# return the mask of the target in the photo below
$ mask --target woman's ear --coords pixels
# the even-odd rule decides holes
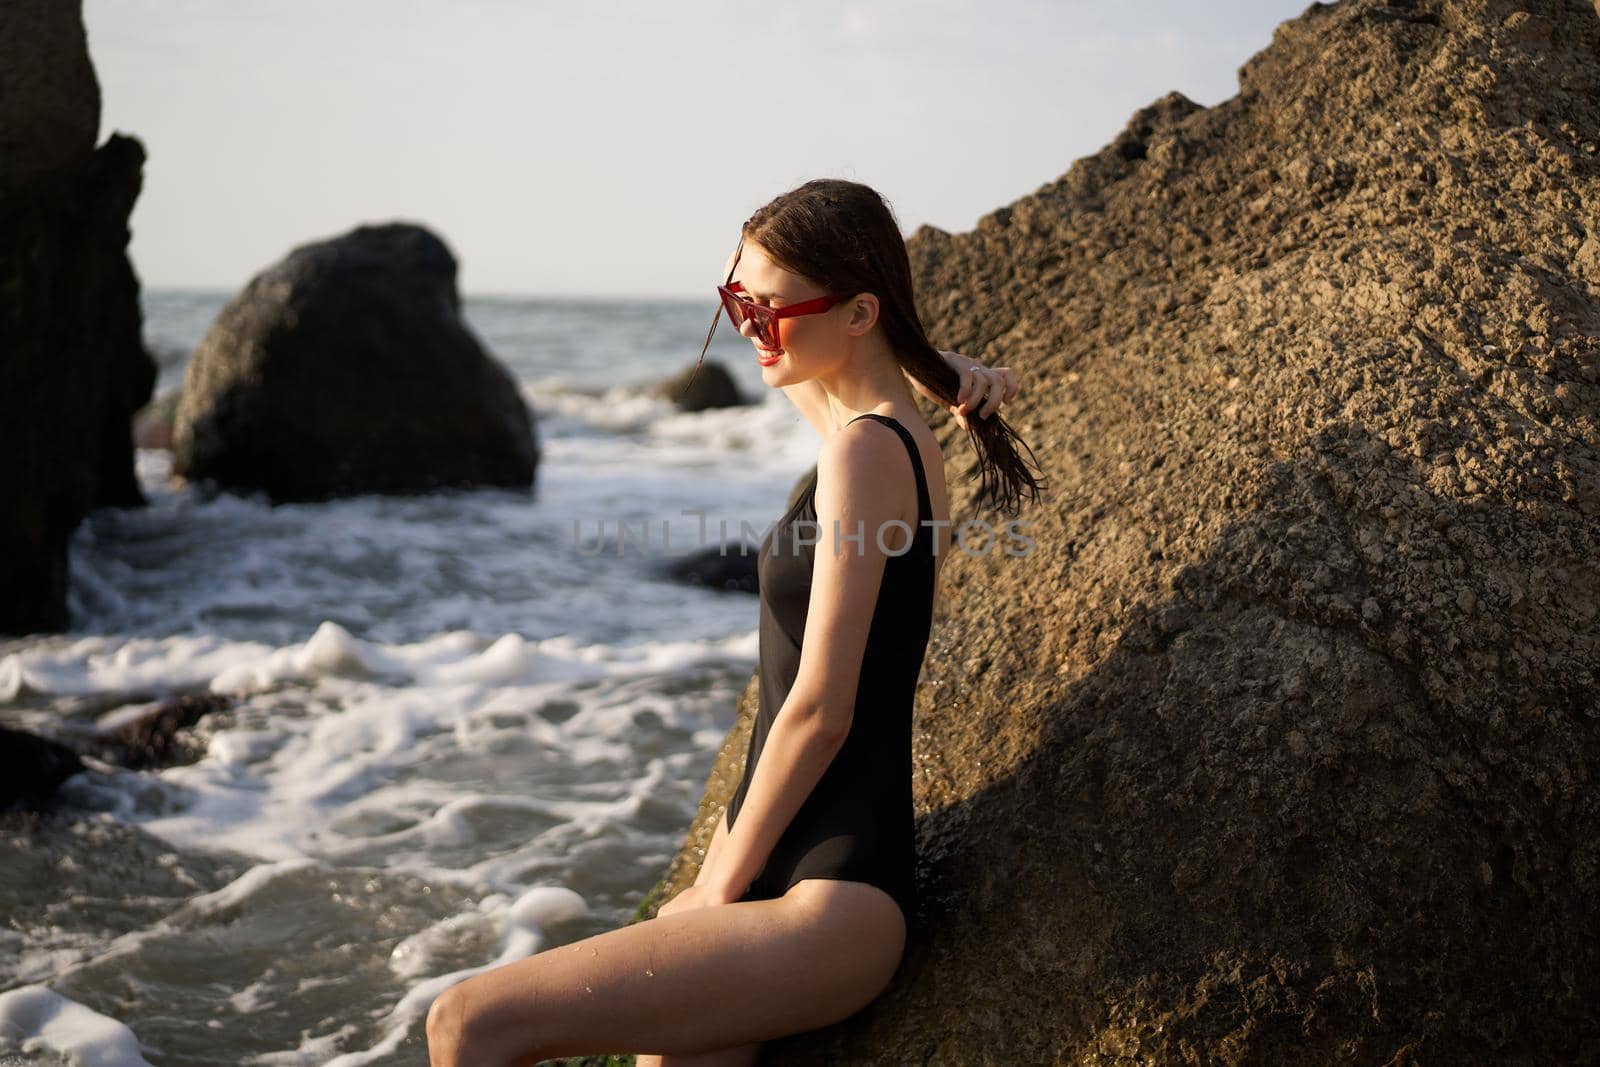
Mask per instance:
[[[878,322],[879,300],[874,294],[865,292],[851,298],[849,314],[847,321],[847,329],[852,335],[861,336],[868,332]]]

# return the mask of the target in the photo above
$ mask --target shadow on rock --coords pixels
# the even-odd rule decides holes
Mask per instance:
[[[1594,1005],[1600,984],[1600,825],[1593,790],[1600,722],[1591,621],[1600,602],[1600,576],[1566,539],[1571,530],[1485,500],[1469,507],[1427,491],[1427,469],[1353,427],[1338,427],[1310,440],[1298,460],[1273,465],[1259,495],[1204,559],[1170,572],[1170,595],[1106,624],[1122,631],[1102,660],[1055,698],[1014,716],[1029,755],[965,799],[918,818],[926,935],[915,941],[892,988],[841,1026],[769,1044],[762,1063],[881,1062],[891,1048],[906,1062],[1202,1062],[1215,1063],[1586,1062],[1600,1047]],[[955,708],[928,707],[919,717],[918,765],[946,754]],[[955,772],[970,782],[984,770],[968,761]]]

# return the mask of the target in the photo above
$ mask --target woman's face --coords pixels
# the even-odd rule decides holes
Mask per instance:
[[[850,305],[846,301],[825,312],[779,319],[777,328],[781,347],[775,350],[766,348],[757,338],[753,324],[746,321],[739,332],[752,342],[765,382],[774,386],[798,384],[834,367],[847,353],[846,334],[842,327]],[[742,295],[754,302],[780,308],[827,295],[812,282],[774,263],[760,245],[747,239],[744,243],[734,277],[744,287]]]

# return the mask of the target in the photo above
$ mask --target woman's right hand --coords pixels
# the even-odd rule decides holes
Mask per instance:
[[[687,887],[656,910],[656,917],[663,916],[710,906],[714,903],[705,887],[697,884]]]

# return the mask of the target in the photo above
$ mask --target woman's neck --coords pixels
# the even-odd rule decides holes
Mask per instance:
[[[915,403],[909,382],[890,348],[879,337],[873,343],[864,344],[832,374],[817,377],[828,399],[828,408],[834,431],[862,413],[873,411],[883,414],[909,413],[915,410]]]

